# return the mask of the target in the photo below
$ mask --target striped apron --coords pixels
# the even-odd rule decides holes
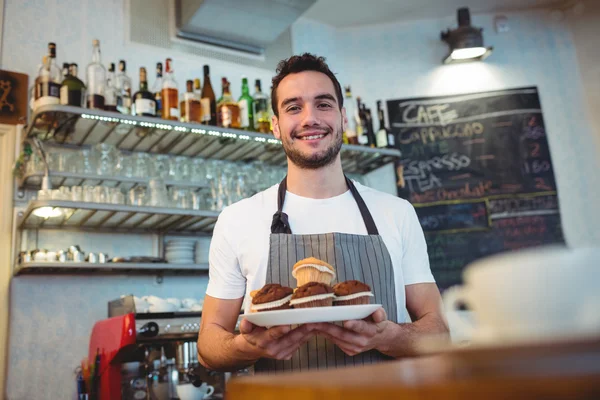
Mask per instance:
[[[287,186],[287,176],[279,185],[278,200],[278,210],[273,219],[270,238],[270,252],[266,278],[266,283],[276,283],[294,288],[297,282],[292,275],[292,267],[297,261],[312,256],[327,262],[335,268],[336,276],[332,284],[349,280],[359,280],[369,285],[374,295],[373,303],[383,305],[389,320],[397,323],[397,305],[395,292],[394,275],[391,258],[366,205],[351,180],[346,177],[346,182],[358,206],[369,235],[334,233],[303,235],[292,234],[286,214],[282,212]],[[368,351],[354,356],[348,356],[332,343],[323,337],[314,336],[294,354],[291,360],[259,359],[254,368],[256,373],[295,371],[355,366],[373,363],[392,359],[375,350]]]

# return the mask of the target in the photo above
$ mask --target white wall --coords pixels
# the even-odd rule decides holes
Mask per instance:
[[[595,139],[594,129],[600,127],[600,117],[597,111],[591,120],[586,112],[585,89],[582,82],[578,58],[571,29],[567,21],[548,11],[540,11],[509,14],[510,32],[503,34],[496,33],[493,26],[494,15],[473,15],[473,24],[484,28],[485,44],[494,46],[494,52],[485,62],[446,66],[441,64],[441,60],[447,53],[447,48],[439,37],[440,31],[456,25],[454,15],[444,19],[415,21],[336,30],[314,21],[303,20],[296,24],[317,33],[314,37],[293,30],[294,49],[310,50],[314,49],[332,60],[332,68],[338,71],[342,85],[351,84],[354,96],[361,96],[370,107],[375,107],[375,101],[393,99],[456,94],[528,86],[538,86],[558,188],[564,232],[568,242],[575,244],[600,242],[600,212],[596,206],[600,193],[600,176],[597,172],[600,148]],[[393,193],[393,169],[389,166],[369,176],[371,185]],[[588,30],[579,34],[587,38],[589,45],[598,41],[590,41],[593,29],[598,30],[589,17]],[[598,63],[588,59],[585,63],[587,74],[597,74]],[[595,99],[596,111],[600,103],[597,90],[588,90],[588,94]],[[592,57],[597,57],[597,50]]]

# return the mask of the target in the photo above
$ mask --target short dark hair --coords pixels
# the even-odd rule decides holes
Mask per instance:
[[[313,71],[320,72],[328,76],[333,83],[340,110],[343,108],[343,98],[341,86],[334,74],[329,68],[325,61],[325,58],[321,56],[316,56],[310,53],[305,53],[300,55],[296,55],[284,60],[280,61],[276,69],[276,74],[272,79],[271,100],[273,112],[279,118],[277,93],[277,89],[281,81],[290,74],[306,71]]]

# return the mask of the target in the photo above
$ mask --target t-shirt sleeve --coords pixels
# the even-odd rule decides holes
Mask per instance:
[[[236,232],[228,221],[230,219],[228,214],[225,209],[219,217],[214,229],[209,252],[209,280],[206,293],[210,296],[221,299],[237,299],[245,296],[246,286],[246,280],[241,271],[239,261],[235,247],[235,238],[231,236]]]
[[[405,285],[436,282],[431,272],[424,233],[419,221],[414,207],[409,203],[403,222],[401,220],[401,231],[403,246],[402,268]]]

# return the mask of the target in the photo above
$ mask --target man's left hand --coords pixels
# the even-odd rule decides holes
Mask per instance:
[[[353,356],[366,351],[374,349],[381,350],[384,346],[388,344],[386,339],[392,337],[391,331],[396,324],[387,320],[387,316],[384,308],[379,308],[370,316],[362,320],[349,320],[343,322],[343,327],[330,323],[319,323],[311,324],[318,335],[325,337],[335,343],[346,355]]]

